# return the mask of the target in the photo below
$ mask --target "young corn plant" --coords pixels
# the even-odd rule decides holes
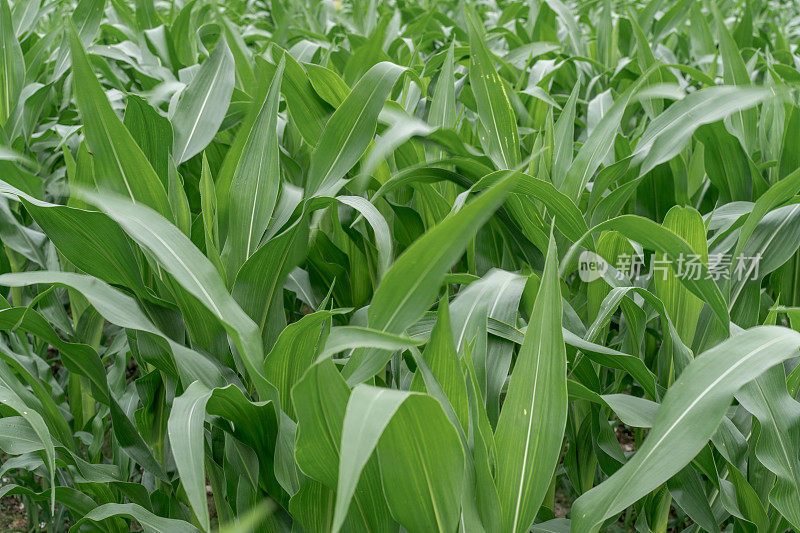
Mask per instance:
[[[212,0],[0,0],[0,498],[25,505],[22,517],[1,527],[25,531],[270,532],[760,532],[800,531],[800,111],[800,12],[793,2],[561,0],[422,1]]]

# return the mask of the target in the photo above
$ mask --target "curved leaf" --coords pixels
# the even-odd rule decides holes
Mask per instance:
[[[607,480],[580,497],[573,506],[572,531],[597,531],[604,521],[656,488],[688,464],[712,436],[737,390],[748,381],[754,379],[770,366],[797,355],[800,344],[800,333],[773,326],[763,326],[750,329],[731,338],[698,356],[684,371],[665,396],[653,426],[642,446],[626,464]]]
[[[213,52],[201,66],[190,84],[185,90],[171,118],[174,134],[172,152],[176,165],[184,162],[204,149],[214,137],[225,116],[234,86],[235,74],[235,61],[225,38],[221,36]]]

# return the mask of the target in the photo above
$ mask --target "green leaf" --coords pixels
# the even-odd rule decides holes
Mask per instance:
[[[377,123],[378,116],[399,76],[404,72],[405,68],[389,62],[381,62],[372,67],[357,83],[347,98],[336,110],[327,123],[311,156],[310,164],[305,185],[307,197],[333,195],[341,188],[344,176],[358,161],[364,153],[373,137]]]
[[[189,502],[203,529],[208,531],[210,527],[206,489],[204,461],[204,424],[207,402],[211,395],[211,391],[197,380],[189,386],[173,403],[168,422],[168,431],[173,457]]]
[[[561,191],[563,182],[571,165],[573,160],[574,142],[574,124],[577,98],[580,90],[580,84],[575,84],[565,105],[557,121],[555,122],[553,135],[555,143],[551,170],[551,174],[553,185]]]
[[[270,312],[282,304],[283,286],[288,275],[302,260],[307,250],[309,230],[306,217],[301,217],[282,233],[272,238],[265,243],[243,264],[235,278],[232,291],[233,297],[242,308],[257,324],[267,345],[271,345],[279,332],[274,332],[269,329]]]
[[[464,469],[464,457],[457,433],[436,401],[427,395],[359,385],[353,391],[348,402],[342,430],[342,452],[339,471],[333,531],[339,531],[364,466],[377,448],[386,499],[393,516],[409,531],[454,530],[458,523],[461,491]],[[412,508],[407,504],[412,499],[419,503]]]
[[[48,203],[36,199],[0,180],[0,192],[15,196],[20,200],[37,223],[48,235],[60,252],[73,264],[85,272],[100,278],[110,283],[127,286],[139,294],[146,294],[135,257],[126,236],[113,221],[101,213]]]
[[[563,179],[561,190],[569,197],[575,200],[579,199],[591,177],[607,157],[611,150],[626,108],[633,95],[646,80],[650,71],[647,72],[617,98],[609,110],[604,115],[578,152]]]
[[[0,127],[4,126],[11,116],[12,112],[16,106],[25,81],[25,62],[20,45],[15,35],[8,0],[0,0],[0,50],[2,50],[2,61],[0,67]]]
[[[301,65],[288,53],[284,55],[285,66],[284,79],[282,85],[282,92],[287,104],[288,111],[304,140],[312,146],[316,146],[332,111],[331,107],[316,93],[308,76]]]
[[[698,453],[715,431],[736,391],[744,384],[760,375],[765,369],[786,359],[796,356],[800,345],[800,333],[773,326],[755,327],[733,337],[698,356],[683,372],[666,394],[659,410],[653,427],[642,445],[628,462],[610,478],[579,498],[573,506],[572,531],[597,531],[601,524],[657,487],[683,468]]]
[[[73,25],[68,24],[68,34],[72,64],[73,84],[75,88],[75,97],[82,117],[84,133],[89,149],[94,155],[94,168],[98,187],[129,197],[133,203],[141,202],[164,216],[170,216],[171,212],[166,193],[161,181],[148,160],[131,135],[112,109],[101,86],[94,73]]]
[[[222,19],[222,28],[226,38],[226,42],[232,47],[231,51],[235,61],[236,72],[236,76],[239,86],[250,95],[255,90],[256,82],[254,73],[251,65],[252,59],[252,55],[238,29],[228,18],[223,16]]]
[[[748,200],[752,199],[753,179],[751,168],[751,162],[741,146],[740,141],[726,130],[722,121],[700,127],[696,132],[697,137],[703,145],[703,162],[710,181],[715,186],[721,190],[721,200]]]
[[[624,424],[634,427],[651,428],[658,412],[659,404],[646,399],[626,394],[609,394],[599,396],[614,412]]]
[[[305,67],[307,71],[308,78],[314,90],[322,100],[335,108],[339,107],[349,95],[351,91],[347,84],[337,72],[325,67],[311,63],[306,63]]]
[[[56,499],[55,488],[56,461],[55,448],[48,429],[44,421],[39,413],[27,405],[12,389],[8,388],[4,385],[0,385],[0,404],[5,405],[19,414],[21,418],[25,420],[41,443],[45,453],[45,459],[49,473],[50,495],[50,513],[54,512]]]
[[[312,365],[291,391],[298,419],[295,455],[297,463],[303,473],[320,482],[330,491],[328,529],[332,527],[335,498],[333,491],[337,488],[342,438],[342,429],[350,391],[329,356]],[[389,531],[392,526],[392,521],[383,499],[377,459],[373,456],[364,466],[345,520],[345,527],[357,527],[375,531]]]
[[[464,471],[464,461],[461,444],[454,429],[438,402],[427,396],[409,397],[397,410],[383,432],[377,447],[377,451],[386,500],[393,517],[408,531],[450,531],[456,529],[459,522]],[[414,507],[408,505],[409,500],[418,502]]]
[[[295,385],[315,360],[318,352],[323,348],[319,343],[324,342],[325,335],[324,324],[334,315],[329,311],[320,311],[305,316],[298,321],[288,326],[282,331],[275,344],[264,361],[264,375],[278,390],[282,410],[294,419],[295,412],[290,394]]]
[[[672,320],[683,342],[688,345],[692,343],[703,302],[682,285],[676,270],[671,264],[660,265],[664,268],[654,272],[653,280],[655,292],[663,302],[669,316]],[[668,211],[662,224],[688,243],[699,260],[707,264],[708,256],[705,225],[701,216],[697,211],[689,207],[675,206]],[[688,274],[684,269],[683,276]],[[666,260],[661,255],[660,260]],[[684,262],[690,259],[684,257]]]
[[[67,508],[81,516],[98,506],[91,497],[71,487],[66,487],[60,486],[55,488],[55,493],[56,501],[65,505]],[[36,492],[28,488],[12,484],[6,484],[0,490],[0,495],[5,496],[19,495],[28,497],[31,501],[48,501],[50,491]]]
[[[87,47],[93,42],[96,37],[103,18],[105,5],[105,0],[79,0],[76,5],[71,17],[73,24],[78,31],[78,35],[83,46]],[[51,80],[59,80],[70,67],[70,45],[64,41],[59,49]]]
[[[272,464],[269,459],[275,454],[275,434],[277,427],[276,413],[271,402],[250,402],[235,384],[222,388],[210,389],[196,380],[174,401],[168,423],[168,432],[174,459],[190,504],[205,531],[210,530],[206,490],[204,421],[207,414],[223,417],[232,424],[234,436],[244,441],[258,452],[268,454],[261,457],[263,463]]]
[[[74,527],[89,521],[100,522],[115,516],[125,516],[135,519],[141,526],[146,533],[198,533],[199,530],[187,522],[182,520],[161,517],[156,515],[139,505],[132,503],[123,504],[107,503],[91,510],[76,523]]]
[[[430,112],[428,118],[428,123],[434,126],[446,128],[451,128],[455,125],[456,117],[456,102],[454,81],[454,55],[455,41],[452,41],[448,50],[434,92]]]
[[[393,351],[407,349],[422,343],[421,341],[400,335],[391,334],[378,330],[356,326],[339,326],[333,328],[325,343],[325,347],[319,358],[327,357],[345,350],[366,347]]]
[[[710,4],[710,9],[716,22],[720,54],[723,65],[723,79],[726,85],[751,86],[750,77],[737,45],[727,28],[716,4]],[[731,118],[731,122],[734,132],[741,141],[744,147],[748,149],[752,148],[755,143],[757,120],[756,111],[739,109]]]
[[[513,192],[517,194],[524,195],[541,202],[548,208],[548,212],[555,220],[556,228],[572,241],[577,241],[589,230],[580,210],[570,198],[559,191],[549,182],[518,172],[519,178]],[[485,176],[473,186],[473,190],[481,190],[512,173],[505,171],[498,171]]]
[[[453,331],[451,325],[448,301],[446,297],[440,300],[436,322],[422,356],[428,364],[432,373],[444,392],[465,432],[469,430],[469,406],[466,385],[460,364],[453,337]],[[424,383],[421,373],[416,373],[412,382],[410,390],[424,392]]]
[[[800,223],[800,204],[791,204],[768,212],[758,223],[747,242],[741,251],[741,257],[737,256],[737,261],[731,272],[731,278],[730,309],[740,302],[744,302],[741,297],[745,296],[747,286],[753,286],[753,279],[761,279],[791,258],[800,245],[795,227]]]
[[[173,214],[173,219],[175,226],[179,228],[185,235],[190,236],[191,230],[191,219],[192,215],[190,209],[188,198],[185,191],[184,182],[171,158],[168,163],[168,198]]]
[[[263,347],[257,325],[243,311],[228,292],[216,269],[181,231],[149,208],[131,203],[117,196],[96,194],[83,190],[82,197],[99,207],[122,227],[131,238],[155,257],[163,268],[167,271],[220,321],[232,337],[254,383],[262,398],[270,399],[274,389],[263,376],[261,366]]]
[[[594,226],[590,231],[592,233],[603,230],[614,230],[639,243],[646,247],[663,254],[676,266],[680,257],[688,257],[694,254],[692,247],[683,239],[668,229],[651,220],[634,215],[623,215]],[[679,278],[684,286],[710,306],[723,325],[727,328],[729,321],[729,317],[725,300],[719,288],[710,277],[706,265],[700,265],[700,277],[688,276]],[[577,241],[569,250],[561,265],[567,265],[571,264],[568,258],[572,257],[581,241]]]
[[[173,139],[172,127],[169,121],[161,115],[141,97],[134,95],[128,95],[123,122],[125,126],[130,132],[135,141],[139,145],[164,185],[168,188],[169,165],[170,151]]]
[[[110,392],[104,367],[97,353],[89,346],[65,342],[59,338],[57,334],[47,323],[39,313],[23,308],[10,308],[0,312],[0,323],[9,328],[20,328],[30,332],[58,349],[63,363],[71,372],[88,379],[92,386],[92,393],[97,400],[109,407],[115,436],[119,444],[127,454],[161,479],[166,480],[167,476],[150,451],[133,425]],[[52,424],[60,422],[61,414],[56,407],[54,416],[50,416],[50,412],[45,411],[46,421]],[[66,445],[71,445],[72,437],[67,427],[66,437],[61,437]],[[60,428],[55,428],[59,434],[63,435],[64,431]]]
[[[215,185],[207,159],[204,153],[202,162],[200,183],[201,213],[203,222],[204,236],[204,240],[206,255],[216,267],[221,277],[225,279],[225,271],[221,261],[219,235],[219,227],[217,207],[217,198]]]
[[[773,209],[788,200],[800,190],[800,168],[793,172],[773,185],[762,195],[758,199],[753,206],[751,211],[742,225],[737,242],[734,254],[734,261],[737,261],[740,254],[743,250],[761,220]],[[730,266],[735,269],[735,262]]]
[[[281,178],[280,173],[277,128],[279,95],[284,66],[283,60],[277,68],[268,92],[251,129],[232,179],[229,195],[230,204],[228,212],[229,216],[227,237],[223,251],[223,258],[226,270],[233,279],[240,267],[258,248],[271,217],[277,200]]]
[[[297,427],[295,457],[301,469],[307,475],[321,482],[332,489],[336,489],[341,441],[341,429],[350,390],[329,357],[311,366],[291,391],[296,407],[298,423]]]
[[[44,445],[31,426],[21,417],[15,416],[0,418],[0,449],[11,455],[19,455],[45,449]]]
[[[63,285],[74,289],[83,294],[100,315],[110,322],[119,326],[144,332],[163,338],[169,346],[175,358],[175,363],[183,374],[192,378],[189,382],[200,379],[210,386],[220,385],[223,380],[219,367],[198,353],[177,343],[157,328],[144,313],[133,298],[115,289],[99,279],[74,273],[39,271],[21,273],[5,274],[0,276],[0,285],[19,287],[42,283]],[[169,374],[169,369],[161,367]]]
[[[525,339],[520,349],[499,419],[495,438],[497,449],[496,483],[501,505],[503,529],[512,532],[529,530],[551,482],[558,460],[567,417],[566,351],[561,331],[561,297],[558,279],[557,252],[555,242],[551,235],[544,270]]]
[[[516,116],[509,97],[507,88],[494,65],[478,23],[473,16],[468,16],[470,47],[470,82],[477,104],[481,125],[485,130],[486,151],[498,169],[516,169],[520,162],[519,136]]]
[[[176,165],[186,161],[201,151],[212,141],[224,119],[233,90],[235,74],[235,61],[225,38],[221,37],[208,59],[203,63],[190,84],[185,89],[171,119],[174,132],[172,152]]]
[[[641,163],[640,175],[643,175],[658,165],[669,160],[680,152],[699,126],[715,122],[742,110],[750,108],[777,94],[775,88],[757,87],[745,88],[726,86],[718,86],[701,90],[690,94],[670,107],[651,122],[639,140],[634,151],[634,163]]]
[[[566,27],[572,45],[576,54],[586,56],[585,44],[576,21],[576,17],[570,8],[560,0],[545,0],[549,7],[555,12]]]
[[[769,496],[770,503],[797,529],[800,522],[800,460],[792,450],[796,450],[800,441],[800,404],[788,394],[783,369],[780,365],[768,370],[759,377],[744,386],[736,395],[737,400],[760,421],[761,431],[755,446],[756,458],[777,476]]]
[[[387,273],[376,291],[368,312],[368,323],[371,328],[390,333],[399,334],[419,318],[434,300],[447,269],[460,257],[473,233],[481,226],[501,204],[516,182],[516,176],[507,177],[420,238],[400,256]],[[363,353],[359,356],[352,356],[344,371],[349,383],[358,383],[380,370],[387,359],[378,352]]]

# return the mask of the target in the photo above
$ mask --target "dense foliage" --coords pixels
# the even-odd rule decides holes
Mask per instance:
[[[24,501],[28,530],[123,532],[267,531],[477,532],[718,531],[773,533],[800,529],[800,140],[798,9],[793,2],[710,0],[483,1],[149,0],[0,0],[0,449],[3,453],[1,497]]]

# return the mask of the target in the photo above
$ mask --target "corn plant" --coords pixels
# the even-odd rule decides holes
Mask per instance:
[[[800,105],[800,11],[794,2],[710,0],[343,1],[257,0],[0,0],[0,497],[26,504],[23,530],[192,533],[216,531],[377,532],[800,532]]]

